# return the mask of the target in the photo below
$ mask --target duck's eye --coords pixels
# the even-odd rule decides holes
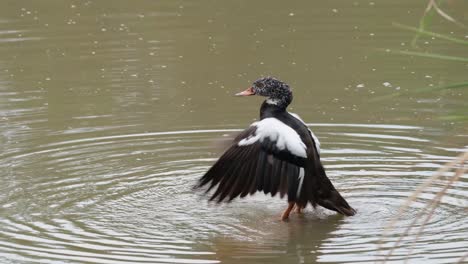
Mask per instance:
[[[262,83],[257,83],[256,86],[258,88],[264,88],[265,85]]]

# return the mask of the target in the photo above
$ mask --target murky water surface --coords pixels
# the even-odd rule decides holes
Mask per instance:
[[[256,263],[373,262],[387,253],[377,251],[382,232],[407,197],[443,164],[453,159],[468,143],[466,124],[443,119],[447,115],[465,110],[468,98],[464,90],[418,94],[375,101],[371,99],[394,92],[466,81],[468,64],[389,54],[382,49],[408,49],[414,33],[393,27],[392,22],[416,26],[426,4],[422,1],[313,1],[292,3],[263,1],[118,1],[5,1],[0,11],[0,263]],[[299,113],[322,141],[323,161],[333,182],[358,212],[354,217],[344,218],[319,208],[306,210],[303,216],[293,215],[288,223],[277,221],[287,202],[260,194],[224,205],[212,205],[190,188],[218,157],[220,141],[245,127],[257,117],[261,98],[233,98],[232,94],[244,89],[257,77],[270,74],[290,82],[296,96],[291,111]],[[468,231],[467,211],[468,177],[462,177],[461,181],[453,185],[412,249],[407,249],[412,239],[405,239],[389,260],[399,263],[408,256],[412,263],[453,263],[466,254]],[[424,205],[443,186],[437,182],[425,195],[414,203],[384,243],[395,241]],[[456,56],[466,55],[466,48],[435,39],[421,39],[419,49]],[[465,39],[466,31],[435,17],[432,30]],[[465,23],[468,7],[464,1],[448,1],[443,8]]]

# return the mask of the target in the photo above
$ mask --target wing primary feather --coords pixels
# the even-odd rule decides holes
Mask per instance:
[[[246,180],[245,186],[242,192],[240,197],[244,197],[251,192],[252,189],[256,190],[256,170],[258,165],[257,160],[258,155],[260,148],[261,147],[257,144],[253,144],[255,145],[252,145],[252,155],[247,162],[248,166],[246,177],[247,181]]]
[[[225,197],[229,191],[228,190],[229,186],[233,179],[235,179],[236,175],[235,175],[239,168],[242,164],[238,162],[232,162],[225,173],[223,175],[222,179],[219,184],[215,193],[211,196],[210,201],[211,201],[217,198],[216,197],[220,196],[217,201],[218,203],[222,201]],[[243,155],[247,150],[247,148],[243,148],[235,147],[232,149],[237,153],[236,156],[243,157]]]
[[[229,201],[233,200],[236,197],[245,189],[247,189],[246,186],[247,181],[248,183],[249,177],[250,169],[252,162],[250,162],[250,158],[252,153],[253,153],[253,149],[252,147],[248,147],[248,151],[244,154],[246,155],[239,161],[243,163],[242,164],[240,169],[236,176],[235,175],[236,179],[235,181],[232,185],[231,190],[228,195],[229,195]]]
[[[216,190],[212,195],[209,200],[210,201],[212,201],[218,197],[221,193],[225,186],[227,181],[228,181],[232,174],[231,173],[231,169],[230,169],[224,173],[222,179],[218,185]],[[219,200],[218,202],[220,202]]]
[[[260,145],[258,144],[253,144],[252,147],[251,153],[247,160],[245,162],[245,168],[246,166],[245,175],[245,179],[244,184],[240,193],[240,197],[244,197],[248,194],[249,194],[250,190],[255,183],[255,173],[257,166],[256,167],[257,163],[258,152],[260,149]]]
[[[275,160],[272,173],[271,176],[271,186],[270,188],[271,196],[275,196],[278,191],[280,184],[282,168],[284,162],[276,159]]]
[[[299,170],[297,166],[296,166],[293,165],[289,167],[291,168],[287,175],[288,179],[288,200],[289,202],[297,200],[296,199],[296,197],[298,185],[298,174]]]
[[[288,171],[288,167],[291,166],[293,166],[286,162],[284,162],[282,167],[281,170],[280,184],[279,185],[280,198],[283,198],[287,193],[288,180],[287,175]]]
[[[257,176],[257,170],[260,165],[258,162],[259,153],[261,152],[261,148],[258,144],[255,147],[255,158],[252,159],[252,166],[251,166],[249,174],[250,174],[249,179],[248,187],[246,188],[242,194],[242,196],[246,196],[248,194],[252,195],[252,194],[256,192]]]
[[[273,170],[273,163],[274,159],[273,155],[267,155],[266,164],[264,168],[263,177],[263,192],[266,194],[270,192],[271,188],[271,178]]]
[[[267,155],[264,151],[260,151],[255,174],[256,182],[256,190],[258,191],[262,191],[263,189],[263,185],[264,179],[263,181],[264,173],[264,169],[266,165],[267,159]],[[252,194],[256,191],[252,190],[251,191],[250,193]]]
[[[206,193],[208,192],[221,180],[224,173],[228,168],[231,164],[233,162],[231,162],[235,155],[235,152],[233,148],[229,148],[218,160],[208,171],[199,181],[197,187],[201,187],[207,184],[211,181],[211,183],[209,187],[205,192]]]

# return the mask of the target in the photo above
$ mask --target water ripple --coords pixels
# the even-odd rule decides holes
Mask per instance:
[[[220,260],[263,261],[279,258],[329,262],[373,262],[379,255],[376,250],[381,235],[389,221],[395,217],[399,207],[412,192],[419,185],[444,163],[453,159],[459,149],[440,145],[430,149],[423,144],[431,139],[429,135],[413,133],[421,127],[391,125],[371,126],[356,124],[311,124],[323,143],[323,159],[332,180],[358,212],[355,217],[344,218],[322,209],[309,210],[302,216],[294,215],[289,224],[277,221],[278,214],[286,206],[284,201],[259,195],[221,205],[210,204],[198,193],[193,193],[192,185],[220,155],[213,138],[224,138],[240,129],[211,129],[157,132],[95,137],[83,137],[88,131],[78,131],[62,136],[62,140],[40,145],[33,149],[20,149],[1,154],[1,164],[14,163],[15,173],[6,175],[11,179],[0,197],[2,205],[0,236],[0,249],[2,257],[20,261],[32,261],[39,256],[42,260],[105,263],[147,262],[172,263],[215,263]],[[468,227],[462,203],[468,196],[468,186],[465,180],[452,187],[432,218],[410,256],[411,261],[419,261],[429,254],[435,259],[447,262],[461,256],[466,247],[463,239]],[[444,182],[437,182],[413,204],[387,243],[394,241],[425,205],[443,186]],[[391,258],[396,261],[404,259],[407,253],[402,245]],[[431,244],[425,241],[439,240],[437,252],[431,251]],[[30,175],[27,181],[16,179],[20,175]],[[338,132],[344,127],[346,132]]]

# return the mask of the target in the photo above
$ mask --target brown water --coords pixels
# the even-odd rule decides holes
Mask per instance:
[[[306,2],[234,1],[7,1],[0,8],[0,263],[280,263],[353,262],[372,263],[387,253],[376,251],[382,232],[406,198],[438,168],[461,152],[468,144],[467,124],[442,118],[455,112],[465,114],[468,96],[464,90],[417,94],[376,101],[370,100],[394,92],[467,81],[468,64],[404,56],[381,51],[387,49],[408,49],[414,33],[391,26],[393,22],[416,26],[426,5],[426,1],[310,1]],[[319,209],[308,209],[304,216],[293,215],[288,224],[277,220],[286,205],[284,200],[258,195],[219,206],[211,204],[190,188],[219,156],[218,140],[245,127],[257,117],[261,98],[235,98],[231,95],[244,89],[257,77],[271,74],[289,82],[296,96],[291,109],[306,120],[322,142],[323,161],[333,182],[358,212],[357,216],[346,218]],[[412,250],[407,249],[411,239],[405,239],[390,259],[397,263],[408,255],[412,263],[453,263],[466,254],[468,231],[467,214],[468,176],[452,187]],[[420,50],[456,56],[466,56],[466,47],[427,37],[419,42]],[[442,187],[436,183],[406,214],[385,243],[395,241],[419,210]],[[467,31],[436,17],[431,29],[465,39]],[[444,5],[445,10],[467,24],[468,4],[454,0]]]

